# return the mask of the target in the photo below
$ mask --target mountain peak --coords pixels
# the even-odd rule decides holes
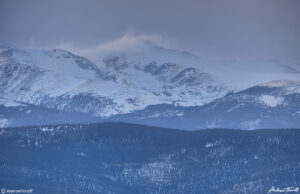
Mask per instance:
[[[300,87],[300,81],[284,80],[276,80],[263,84],[258,85],[260,86],[275,87],[291,87],[295,86]]]

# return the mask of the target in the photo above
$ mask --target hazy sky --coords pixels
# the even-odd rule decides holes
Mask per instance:
[[[201,56],[232,58],[238,57],[287,59],[300,61],[300,0],[209,0],[205,1],[197,0],[127,0],[110,0],[106,1],[98,0],[75,0],[71,1],[61,0],[35,0],[0,0],[0,41],[6,41],[25,46],[31,44],[43,46],[48,45],[56,45],[64,43],[71,43],[79,47],[91,47],[117,39],[130,31],[138,36],[155,37],[166,45],[190,51]]]

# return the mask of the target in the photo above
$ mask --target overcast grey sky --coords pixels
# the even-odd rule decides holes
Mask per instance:
[[[71,1],[61,0],[0,0],[0,41],[6,41],[25,46],[33,42],[37,45],[55,45],[64,42],[70,42],[80,47],[90,47],[119,38],[130,30],[139,35],[151,35],[158,36],[170,43],[173,47],[191,51],[203,57],[212,56],[228,58],[243,57],[288,59],[300,61],[300,0],[185,0],[110,0],[106,1],[100,0],[75,0]]]

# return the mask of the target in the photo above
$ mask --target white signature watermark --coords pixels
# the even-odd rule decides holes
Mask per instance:
[[[268,193],[277,192],[281,193],[292,192],[299,192],[299,187],[291,187],[281,188],[283,189],[279,188],[275,188],[273,185],[272,187],[268,192]]]
[[[2,188],[1,190],[1,194],[10,193],[33,193],[33,189],[8,189]]]

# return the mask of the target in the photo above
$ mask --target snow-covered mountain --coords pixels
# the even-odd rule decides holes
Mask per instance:
[[[120,55],[104,57],[98,64],[92,62],[85,58],[75,55],[63,50],[23,50],[12,48],[3,48],[0,54],[0,61],[1,65],[0,69],[1,97],[51,108],[64,109],[70,111],[74,111],[87,112],[99,116],[109,116],[113,114],[126,113],[136,110],[142,109],[149,105],[163,103],[167,103],[185,105],[202,105],[224,95],[230,90],[224,85],[216,80],[209,74],[204,72],[199,69],[182,64],[175,63],[171,60],[165,59],[165,61],[155,61],[155,54],[149,63],[146,61],[138,61],[138,56],[130,58]],[[174,61],[181,57],[188,58],[185,53],[167,50],[163,52],[169,52],[176,57]],[[148,46],[152,46],[160,52],[163,48],[157,48],[153,45],[147,45],[150,43],[144,43]]]
[[[264,128],[299,128],[300,124],[300,81],[285,81],[281,80],[259,85],[245,90],[227,95],[212,102],[202,106],[185,107],[163,104],[150,106],[143,110],[137,111],[129,114],[112,117],[113,121],[125,121],[135,123],[167,127],[186,129],[219,128],[253,129]]]
[[[294,64],[269,61],[257,61],[252,63],[254,67],[249,69],[249,65],[237,65],[237,62],[223,61],[211,62],[186,52],[177,51],[163,48],[149,41],[139,41],[136,50],[129,52],[113,52],[99,53],[99,57],[89,59],[60,49],[47,50],[41,49],[20,49],[12,46],[0,45],[0,97],[10,100],[50,109],[56,109],[69,112],[83,113],[101,118],[105,118],[115,115],[134,113],[143,110],[147,107],[164,104],[176,107],[199,107],[214,102],[218,99],[254,86],[274,80],[300,80],[300,75],[298,66]]]

